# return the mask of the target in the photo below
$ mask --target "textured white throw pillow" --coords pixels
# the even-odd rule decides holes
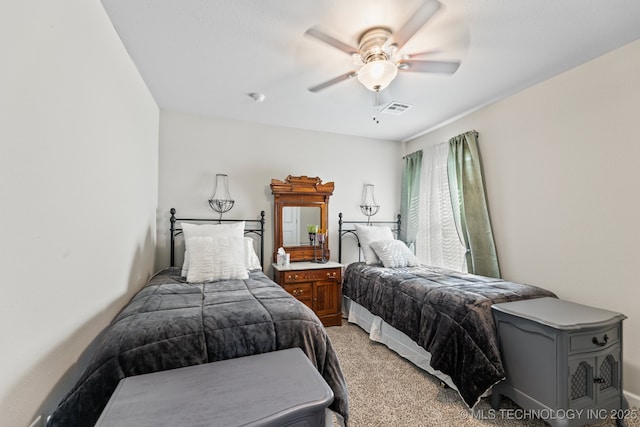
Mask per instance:
[[[381,262],[377,255],[369,245],[373,242],[383,240],[393,240],[394,238],[393,233],[389,226],[371,226],[355,224],[355,227],[363,253],[366,264],[372,265],[373,264],[380,264]]]
[[[371,242],[370,246],[382,262],[383,266],[387,268],[394,268],[412,266],[418,266],[419,264],[418,260],[404,242],[397,240],[382,240],[380,241]]]
[[[190,252],[200,250],[189,243],[193,237],[210,237],[213,242],[213,249],[211,255],[207,259],[210,264],[204,269],[214,271],[211,280],[238,279],[248,279],[248,274],[245,262],[244,221],[228,224],[195,224],[185,223],[181,224],[185,239],[185,262],[183,266],[184,276],[188,279],[191,268],[190,261],[200,256]],[[204,268],[199,265],[199,269]]]
[[[243,236],[219,236],[214,238],[212,263],[213,265],[213,280],[246,279],[249,277],[244,258],[245,248],[244,240]]]
[[[206,237],[196,236],[188,239],[186,243],[190,249],[188,253],[189,263],[189,269],[186,276],[188,282],[201,282],[212,281],[214,276],[214,269],[212,261],[214,252],[214,245],[212,237]]]

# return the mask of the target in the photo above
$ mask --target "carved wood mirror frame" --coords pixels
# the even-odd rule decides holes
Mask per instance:
[[[274,196],[274,243],[273,262],[276,262],[278,248],[283,247],[290,256],[291,262],[302,261],[310,261],[314,259],[314,246],[310,245],[284,246],[283,225],[283,208],[288,207],[319,207],[320,214],[319,229],[328,230],[328,213],[329,197],[333,194],[334,186],[333,182],[323,184],[321,179],[317,177],[295,176],[290,175],[283,181],[276,179],[271,180],[271,189]],[[325,241],[325,258],[330,259],[328,234]]]

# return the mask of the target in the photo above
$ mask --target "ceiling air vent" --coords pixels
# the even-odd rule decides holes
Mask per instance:
[[[405,103],[395,101],[391,102],[380,111],[383,113],[395,115],[400,115],[407,111],[411,106],[411,105]]]

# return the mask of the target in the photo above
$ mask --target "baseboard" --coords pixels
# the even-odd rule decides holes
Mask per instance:
[[[630,406],[631,407],[640,408],[640,395],[635,394],[625,390],[624,392],[624,396],[625,396]]]

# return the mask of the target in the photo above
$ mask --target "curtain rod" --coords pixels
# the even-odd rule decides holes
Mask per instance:
[[[406,157],[410,156],[410,155],[423,151],[422,149],[418,150],[417,150],[404,156],[402,156],[402,159],[406,159]]]
[[[474,129],[475,130],[468,131],[458,135],[456,136],[461,136],[466,134],[467,133],[473,133],[476,138],[478,137],[478,132]],[[406,159],[406,157],[419,151],[423,151],[422,150],[418,150],[414,152],[406,155],[401,157],[403,158],[401,159]],[[442,144],[446,143],[447,142],[443,142]],[[437,143],[436,145],[438,145]]]

